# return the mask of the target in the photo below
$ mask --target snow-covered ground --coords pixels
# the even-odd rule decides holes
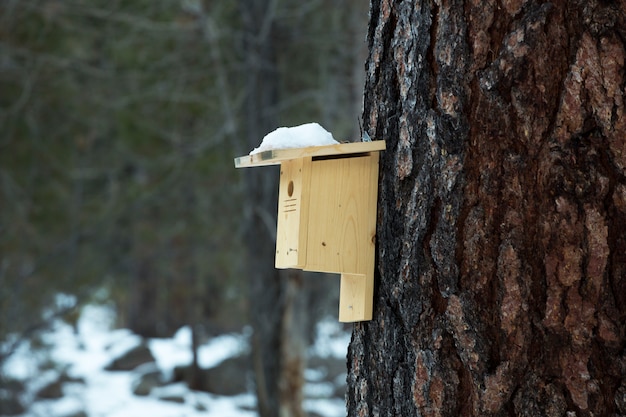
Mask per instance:
[[[114,313],[103,306],[89,306],[84,308],[76,329],[58,320],[51,330],[43,334],[43,341],[51,348],[47,350],[34,349],[24,342],[0,370],[4,375],[29,382],[21,403],[27,405],[27,412],[20,417],[131,417],[140,416],[163,417],[201,416],[228,417],[251,417],[257,415],[255,408],[256,401],[252,392],[233,396],[221,396],[190,390],[182,383],[166,385],[152,390],[148,396],[137,396],[132,393],[132,385],[137,376],[135,371],[108,371],[104,369],[113,359],[141,342],[140,338],[127,330],[113,329]],[[190,330],[184,327],[172,339],[150,339],[148,344],[158,367],[165,376],[170,376],[175,366],[191,363]],[[332,398],[333,385],[325,382],[316,370],[307,370],[304,409],[322,416],[331,417],[345,416],[344,400]],[[202,367],[209,368],[248,349],[249,331],[244,330],[239,334],[222,335],[212,339],[199,350],[199,362]],[[338,324],[330,320],[319,324],[317,342],[311,349],[311,353],[321,357],[345,358],[349,335],[342,331]],[[63,398],[51,400],[38,399],[34,394],[64,371],[70,379],[62,384]],[[182,403],[161,400],[168,393],[184,399]],[[42,364],[54,364],[48,370],[42,371]]]

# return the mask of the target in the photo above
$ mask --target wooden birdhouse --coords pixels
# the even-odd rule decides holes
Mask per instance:
[[[276,149],[236,158],[234,163],[237,168],[280,164],[280,176],[275,263],[276,268],[289,268],[341,274],[339,321],[348,322],[372,320],[374,259],[378,182],[379,151],[385,149],[385,141],[373,141],[301,148]]]

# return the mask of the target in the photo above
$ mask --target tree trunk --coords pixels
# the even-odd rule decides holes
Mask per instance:
[[[348,410],[350,416],[481,416],[485,415],[548,416],[613,416],[626,415],[626,117],[624,113],[625,1],[457,1],[408,1],[372,0],[363,123],[372,138],[387,140],[387,150],[382,157],[378,234],[378,262],[374,320],[355,325],[348,355]]]
[[[274,268],[277,202],[278,198],[278,171],[273,169],[244,170],[247,191],[246,240],[248,248],[248,276],[250,292],[249,302],[250,318],[253,330],[252,355],[257,394],[258,410],[261,417],[301,417],[304,413],[302,407],[302,391],[304,375],[304,348],[295,337],[300,331],[294,331],[293,302],[303,293],[294,293],[293,287],[298,285],[301,271],[279,271]],[[264,135],[277,127],[277,114],[279,78],[273,41],[275,2],[268,0],[248,0],[240,4],[244,26],[247,83],[245,116],[248,150],[257,147]]]

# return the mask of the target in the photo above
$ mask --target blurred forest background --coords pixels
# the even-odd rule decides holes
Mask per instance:
[[[244,13],[258,0],[2,0],[0,8],[0,341],[32,338],[56,316],[75,321],[82,305],[95,302],[115,304],[119,325],[147,337],[169,336],[184,324],[202,324],[206,333],[239,327],[248,322],[244,212],[249,201],[242,173],[233,168],[233,157],[248,153],[249,84],[245,77],[254,61],[246,58],[245,44],[264,34],[269,37],[277,58],[272,70],[277,87],[272,117],[279,127],[318,121],[339,140],[353,140],[359,133],[363,65],[366,55],[367,2],[352,0],[269,0],[266,12],[257,16]],[[252,33],[241,17],[258,19],[260,33]],[[11,343],[3,343],[0,363],[11,354]],[[267,131],[251,132],[260,141]],[[329,287],[338,290],[338,281],[332,280]]]

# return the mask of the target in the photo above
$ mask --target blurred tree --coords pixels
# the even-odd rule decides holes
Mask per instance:
[[[348,416],[626,416],[626,199],[626,142],[625,75],[626,3],[601,1],[542,2],[534,1],[434,2],[373,0],[371,4],[364,124],[373,138],[388,141],[382,160],[378,234],[379,272],[373,321],[356,324],[348,356]]]
[[[247,273],[249,282],[250,318],[253,330],[252,341],[252,354],[259,413],[261,417],[279,416],[281,406],[290,406],[289,401],[281,405],[280,390],[281,376],[284,365],[281,344],[286,336],[283,331],[284,312],[288,310],[284,298],[287,281],[286,276],[274,268],[274,247],[276,218],[277,186],[278,177],[276,170],[262,170],[258,172],[244,171],[247,197],[246,230],[244,237],[248,251]],[[259,138],[276,127],[278,119],[279,75],[277,64],[277,46],[274,41],[277,24],[275,20],[278,2],[270,0],[245,0],[240,3],[243,32],[243,49],[245,53],[246,82],[245,103],[245,149],[251,149],[259,143]],[[293,396],[299,396],[301,391],[297,386]],[[301,415],[301,404],[294,414]],[[296,352],[295,357],[301,359],[301,352]],[[302,368],[296,365],[296,372]]]
[[[355,80],[355,72],[361,72],[367,7],[358,1],[269,1],[270,14],[250,14],[244,2],[188,0],[91,0],[25,0],[0,2],[0,298],[0,341],[46,325],[42,313],[54,307],[58,316],[100,294],[108,294],[117,304],[120,323],[145,336],[168,336],[182,325],[192,324],[196,344],[204,327],[242,325],[247,301],[246,285],[272,286],[265,278],[247,279],[245,242],[258,241],[271,229],[275,208],[265,206],[259,230],[243,231],[239,211],[259,211],[262,206],[248,198],[246,184],[232,166],[232,158],[255,147],[265,134],[281,125],[292,125],[317,120],[342,140],[356,135],[361,83]],[[272,401],[291,396],[301,374],[305,337],[310,331],[309,309],[319,314],[328,289],[338,289],[337,281],[306,280],[281,271],[279,301],[266,307],[287,306],[295,315],[281,322],[279,356],[298,353],[281,361],[294,363],[295,384],[272,380]],[[270,72],[252,53],[264,38],[252,39],[250,33],[261,34],[274,51]],[[266,272],[274,277],[272,243],[266,241],[258,255],[271,266]],[[76,304],[55,307],[59,292],[76,296]],[[267,197],[276,193],[277,181],[264,181]],[[261,355],[267,369],[280,358]],[[260,106],[252,98],[267,94],[272,96]],[[292,409],[301,409],[298,394],[291,399]]]
[[[24,1],[0,4],[1,89],[0,175],[3,205],[1,242],[2,257],[0,300],[2,311],[1,334],[18,331],[39,322],[42,310],[58,292],[68,292],[87,300],[96,287],[109,286],[119,304],[125,324],[145,335],[166,335],[189,321],[187,303],[193,293],[204,318],[230,304],[238,281],[224,278],[238,276],[239,245],[236,234],[236,218],[224,216],[237,201],[238,186],[230,162],[233,152],[228,145],[229,128],[220,115],[221,92],[212,75],[213,57],[207,53],[204,24],[177,2],[89,2]],[[232,65],[235,55],[221,57],[220,66]],[[225,35],[219,42],[236,42]],[[229,15],[226,7],[215,12]]]
[[[356,21],[347,18],[359,8],[347,1],[339,6],[317,2],[308,3],[265,0],[248,0],[240,2],[244,41],[246,85],[244,127],[246,151],[258,145],[263,136],[281,125],[291,125],[311,120],[315,115],[323,125],[339,127],[340,121],[344,123],[343,134],[356,132],[356,113],[354,106],[353,70],[359,48],[353,46]],[[245,170],[247,203],[245,239],[248,247],[248,274],[250,293],[250,318],[253,328],[253,357],[260,416],[303,416],[302,393],[308,327],[315,317],[307,308],[316,307],[307,298],[313,285],[307,284],[301,271],[277,271],[274,267],[278,180],[277,169]]]

